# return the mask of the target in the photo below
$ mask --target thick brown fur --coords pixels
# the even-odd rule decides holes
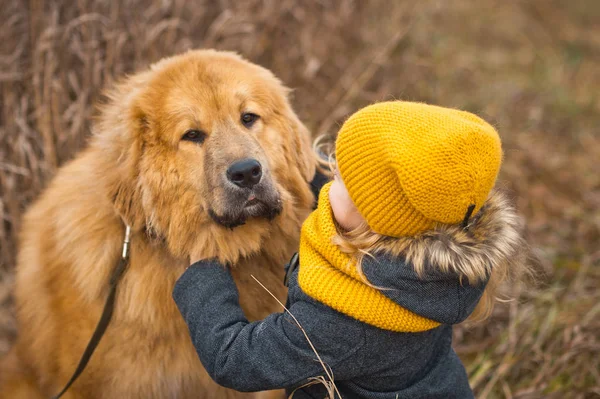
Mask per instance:
[[[287,99],[287,91],[270,72],[233,54],[206,50],[194,51],[158,62],[148,70],[129,77],[109,93],[109,100],[102,108],[89,146],[71,162],[64,166],[25,216],[16,271],[15,294],[19,332],[16,344],[0,369],[0,397],[5,398],[48,398],[57,393],[71,376],[100,316],[107,293],[109,277],[120,255],[126,222],[133,228],[130,263],[120,284],[113,319],[88,367],[63,398],[217,398],[258,397],[226,390],[213,383],[198,360],[185,325],[171,297],[172,288],[188,264],[190,250],[232,264],[242,307],[251,321],[282,309],[249,276],[254,275],[282,300],[285,296],[282,266],[297,247],[301,223],[310,212],[314,199],[308,186],[317,162],[311,149],[309,133],[295,115]],[[225,171],[232,161],[254,157],[264,166],[260,198],[265,214],[246,214],[239,195],[231,197],[232,189],[225,181]],[[187,129],[199,129],[207,136],[203,144],[181,140]],[[208,213],[237,219],[243,225],[233,228],[222,227]],[[261,117],[249,129],[239,121],[243,112],[255,113]]]

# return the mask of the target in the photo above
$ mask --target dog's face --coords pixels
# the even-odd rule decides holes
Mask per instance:
[[[169,195],[157,181],[171,175],[178,185],[197,196],[195,202],[201,213],[206,213],[217,223],[229,228],[237,227],[253,217],[273,219],[281,210],[281,195],[276,185],[271,168],[283,165],[271,165],[270,159],[281,149],[277,144],[282,138],[280,115],[277,111],[285,108],[283,91],[276,81],[260,70],[233,59],[222,59],[216,62],[194,60],[167,69],[154,78],[138,104],[147,131],[143,133],[146,146],[145,163],[141,171],[148,186],[154,189],[156,196]]]
[[[231,54],[211,51],[197,51],[160,62],[150,71],[133,78],[130,85],[134,88],[130,105],[124,115],[131,140],[129,166],[134,169],[132,181],[126,179],[117,185],[114,195],[115,204],[124,217],[166,239],[177,254],[184,254],[194,240],[198,240],[207,229],[223,229],[234,230],[239,226],[273,222],[284,209],[284,201],[292,201],[298,185],[306,185],[314,172],[314,159],[310,149],[308,133],[291,109],[287,99],[287,91],[270,72]],[[130,203],[140,201],[141,209]]]

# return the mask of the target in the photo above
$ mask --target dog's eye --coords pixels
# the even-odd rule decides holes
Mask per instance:
[[[252,113],[243,113],[241,116],[241,121],[242,123],[245,127],[249,128],[261,117],[257,115]]]
[[[182,136],[182,140],[191,141],[197,143],[201,143],[205,140],[206,136],[206,135],[203,131],[197,130],[192,129],[187,131],[186,131],[184,135]]]

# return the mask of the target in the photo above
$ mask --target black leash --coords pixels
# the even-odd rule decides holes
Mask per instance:
[[[323,186],[330,181],[330,177],[321,172],[318,166],[312,181],[310,183],[310,187],[312,192],[315,197],[315,201],[312,209],[316,209],[320,192]]]
[[[294,272],[299,265],[299,255],[296,251],[292,256],[290,260],[286,266],[285,267],[285,274],[283,284],[287,287],[289,287],[289,283],[290,277]]]
[[[69,388],[76,380],[84,370],[94,352],[105,332],[111,320],[114,308],[117,286],[128,264],[129,258],[130,226],[126,226],[126,232],[123,247],[122,255],[110,278],[110,290],[107,298],[104,307],[101,317],[89,342],[84,352],[74,373],[63,389],[52,399],[59,399]]]

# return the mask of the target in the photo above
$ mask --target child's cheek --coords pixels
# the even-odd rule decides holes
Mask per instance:
[[[337,179],[331,186],[329,194],[329,199],[334,217],[340,226],[346,229],[352,228],[352,215],[354,208],[354,206],[343,184]]]
[[[335,180],[330,188],[329,195],[329,199],[330,203],[333,213],[335,219],[340,223],[340,219],[343,219],[343,209],[344,207],[340,197],[340,185],[338,180]]]

